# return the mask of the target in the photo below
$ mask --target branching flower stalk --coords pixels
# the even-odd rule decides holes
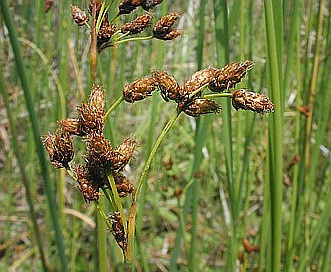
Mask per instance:
[[[183,33],[172,27],[179,18],[178,13],[171,13],[164,16],[153,25],[152,35],[145,37],[122,38],[132,35],[139,34],[151,26],[153,17],[149,14],[141,15],[132,21],[124,24],[118,31],[116,23],[108,20],[108,10],[112,5],[107,6],[99,0],[91,0],[89,6],[88,13],[92,16],[90,61],[93,86],[87,103],[83,102],[77,108],[77,117],[59,121],[59,129],[44,136],[43,141],[50,158],[51,164],[58,168],[65,168],[76,184],[86,202],[94,202],[98,212],[105,222],[122,251],[127,271],[133,270],[134,252],[135,224],[136,213],[139,194],[143,184],[147,182],[147,176],[158,149],[181,113],[192,117],[196,117],[206,114],[217,114],[221,113],[221,106],[214,100],[220,98],[231,99],[234,109],[250,110],[262,114],[273,112],[274,106],[267,96],[249,91],[244,89],[234,90],[237,83],[241,81],[253,67],[253,62],[249,60],[231,63],[221,68],[208,67],[194,73],[181,84],[174,77],[165,71],[154,70],[149,76],[141,77],[125,85],[121,95],[107,111],[105,107],[106,103],[105,92],[100,85],[96,85],[97,77],[97,58],[101,51],[108,47],[126,42],[147,39],[173,40]],[[105,120],[124,101],[128,103],[142,102],[154,93],[158,93],[165,102],[174,103],[176,108],[155,143],[145,163],[144,169],[136,186],[124,174],[124,167],[130,162],[139,143],[135,139],[127,138],[118,147],[113,147],[110,141],[104,136]],[[143,0],[124,0],[119,4],[118,13],[114,20],[122,15],[128,14],[140,7],[148,11],[162,2],[162,0],[147,1]],[[73,140],[80,139],[86,144],[86,151],[84,157],[85,165],[74,164],[75,154]],[[86,13],[76,6],[72,6],[72,16],[75,23],[79,26],[87,25],[89,19]],[[126,216],[121,198],[131,196],[130,213]],[[100,198],[106,199],[112,209],[109,216],[99,203]]]

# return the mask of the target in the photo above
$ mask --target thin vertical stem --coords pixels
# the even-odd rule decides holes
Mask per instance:
[[[279,32],[279,28],[275,24],[275,20],[280,19],[274,16],[280,13],[273,6],[273,1],[269,0],[265,0],[265,10],[266,30],[269,78],[270,86],[269,90],[271,98],[275,105],[275,111],[270,121],[269,136],[269,152],[271,152],[270,161],[270,182],[271,228],[271,267],[274,272],[280,271],[281,249],[282,220],[281,216],[282,198],[283,170],[282,145],[282,103],[281,80],[281,73],[278,52],[281,52],[281,48],[277,48],[282,45],[277,40],[281,39],[282,32]]]

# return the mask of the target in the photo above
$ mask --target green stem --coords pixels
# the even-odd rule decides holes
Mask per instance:
[[[147,175],[152,162],[159,147],[165,137],[177,119],[180,113],[176,110],[173,114],[168,122],[162,131],[149,155],[149,156],[145,164],[145,166],[143,172],[141,176],[138,184],[137,189],[133,197],[133,202],[137,202],[136,201],[140,191],[143,184],[146,180]]]
[[[108,110],[105,115],[104,119],[106,120],[110,113],[115,110],[120,103],[124,100],[124,96],[122,94],[118,99]]]
[[[282,203],[283,166],[282,149],[282,110],[281,79],[280,66],[278,53],[282,49],[277,47],[277,40],[282,38],[280,33],[275,24],[275,20],[280,18],[274,18],[278,13],[273,6],[273,1],[269,0],[265,0],[265,11],[266,29],[269,71],[269,78],[270,86],[269,90],[271,99],[276,105],[274,114],[272,116],[270,124],[269,133],[270,140],[269,143],[271,155],[270,158],[270,190],[271,212],[271,267],[274,272],[280,271],[281,249],[282,219],[281,213]]]

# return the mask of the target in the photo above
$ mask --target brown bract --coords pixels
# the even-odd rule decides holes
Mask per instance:
[[[249,110],[259,113],[263,114],[271,112],[275,111],[274,110],[274,105],[267,96],[248,91],[244,89],[241,89],[234,92],[233,91],[232,98],[232,104],[235,109],[238,110],[238,109]]]
[[[159,89],[164,100],[168,102],[170,100],[179,101],[180,91],[181,88],[176,80],[173,76],[168,74],[166,71],[162,71],[154,70],[152,74],[154,79],[155,79],[155,83],[158,89]]]
[[[146,77],[135,80],[131,83],[126,85],[123,90],[123,94],[125,101],[132,103],[136,101],[142,100],[151,95],[151,93],[155,90],[156,86],[155,83],[155,79],[152,77]]]
[[[214,80],[210,82],[209,87],[210,90],[214,92],[222,92],[229,89],[234,88],[236,84],[240,82],[242,78],[246,76],[247,72],[253,68],[254,64],[252,61],[246,60],[247,61],[240,62],[236,62],[226,65],[220,69],[216,70],[214,73]]]
[[[74,151],[71,137],[69,133],[65,131],[61,130],[57,130],[54,134],[49,133],[48,135],[42,137],[43,143],[49,155],[52,166],[53,165],[57,168],[68,168],[69,166],[68,167],[69,162],[71,162],[74,156]]]
[[[181,34],[181,32],[177,30],[173,30],[172,27],[177,20],[179,19],[179,15],[176,13],[172,13],[162,17],[159,21],[157,21],[153,28],[153,36],[158,39],[165,40],[173,40],[173,39]],[[171,32],[174,31],[176,32]]]
[[[221,109],[221,106],[214,101],[209,99],[197,98],[198,99],[194,99],[191,103],[184,107],[183,111],[188,115],[193,117],[197,117],[204,114],[216,113],[220,113]]]
[[[86,13],[83,11],[77,6],[72,5],[71,7],[72,17],[74,21],[77,25],[82,26],[87,22],[88,22],[89,19]]]
[[[152,19],[152,16],[148,14],[145,14],[138,17],[131,22],[129,22],[125,24],[121,27],[121,31],[123,34],[127,33],[131,35],[137,34],[143,31],[148,27],[149,27]]]

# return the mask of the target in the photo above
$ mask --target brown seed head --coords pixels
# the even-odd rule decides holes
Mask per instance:
[[[97,110],[104,111],[105,107],[106,100],[105,99],[105,93],[101,86],[93,84],[91,92],[89,98],[88,103],[91,108]]]
[[[108,162],[110,163],[111,158],[112,154],[112,149],[110,141],[107,140],[103,134],[100,134],[92,133],[90,134],[89,134],[86,141],[87,141],[87,151],[90,157],[92,156],[97,159],[101,161],[104,165]]]
[[[153,77],[146,77],[138,79],[131,83],[126,85],[123,90],[123,94],[125,101],[132,103],[136,101],[142,100],[151,95],[151,93],[155,90],[156,86],[155,85],[155,81]]]
[[[134,189],[132,182],[122,174],[117,172],[112,172],[113,176],[116,186],[118,193],[120,197],[126,197],[127,195],[132,193]]]
[[[99,49],[102,45],[103,44],[109,41],[112,36],[116,31],[117,29],[117,25],[115,24],[109,24],[109,22],[104,20],[101,26],[97,36],[97,45]]]
[[[124,33],[128,33],[131,35],[137,34],[143,31],[148,27],[149,27],[152,19],[152,16],[148,14],[145,14],[138,17],[134,20],[125,24],[121,27],[121,31],[124,35]]]
[[[59,130],[57,130],[54,134],[50,134],[50,133],[47,135],[42,137],[43,142],[46,149],[49,154],[50,160],[52,165],[53,165],[57,168],[68,168],[69,166],[68,167],[69,162],[71,162],[74,156],[74,151],[71,137],[69,133],[65,131]]]
[[[112,233],[117,243],[124,253],[126,251],[127,245],[127,236],[125,233],[125,232],[122,219],[119,212],[115,212],[115,213],[109,216],[110,218],[112,229]]]
[[[126,139],[125,139],[123,143],[115,148],[112,152],[112,160],[111,158],[112,166],[112,170],[117,171],[121,171],[129,162],[133,156],[134,151],[138,144],[135,140],[128,138]]]
[[[87,22],[88,22],[89,19],[86,13],[83,11],[77,6],[71,6],[72,17],[74,21],[77,25],[82,26]]]
[[[182,35],[184,33],[181,30],[175,29],[173,30],[172,30],[162,37],[157,38],[163,40],[167,41],[168,40],[173,40],[177,38],[177,37]]]
[[[246,76],[247,72],[253,68],[254,64],[252,61],[246,60],[247,61],[239,62],[235,62],[227,65],[222,68],[215,71],[214,76],[214,80],[210,82],[209,87],[210,90],[214,92],[221,92],[235,87],[236,84],[240,82],[242,78]]]
[[[184,82],[182,90],[182,96],[189,95],[193,93],[195,91],[210,83],[214,78],[214,74],[216,70],[216,69],[209,67],[194,73],[194,74],[189,78]],[[201,96],[201,92],[199,92],[195,97],[197,96]]]
[[[168,102],[169,100],[173,100],[178,101],[179,97],[180,87],[175,78],[164,71],[160,71],[154,70],[153,73],[153,78],[155,79],[155,83],[158,88],[161,92],[161,94],[164,100]]]
[[[208,99],[198,98],[194,100],[193,101],[193,102],[184,107],[183,110],[187,115],[194,117],[198,117],[199,115],[213,113],[220,113],[221,109],[221,106],[212,100]]]
[[[119,14],[128,14],[132,12],[133,10],[142,5],[143,1],[144,0],[123,0],[119,5]]]
[[[148,11],[157,5],[160,5],[158,4],[162,3],[163,0],[143,0],[142,3],[142,8],[147,11]]]
[[[77,178],[77,182],[79,183],[79,190],[81,191],[86,202],[95,201],[97,202],[99,198],[99,187],[93,183],[90,179],[87,169],[82,166],[78,166],[74,168],[74,172]]]
[[[78,130],[79,121],[78,119],[68,118],[66,119],[60,120],[59,123],[61,127],[62,131],[65,131],[69,133],[70,134],[75,135],[79,135]]]
[[[162,17],[160,20],[156,22],[155,26],[153,28],[153,34],[155,38],[159,39],[163,39],[172,29],[172,27],[177,20],[178,20],[179,16],[177,13],[172,13]]]
[[[274,110],[274,105],[267,96],[260,94],[259,94],[242,89],[233,92],[232,97],[232,104],[235,109],[238,110],[238,109],[249,110],[259,113],[263,114],[271,112],[275,111]]]
[[[77,131],[79,136],[82,136],[87,135],[93,132],[100,133],[98,134],[102,133],[104,126],[104,119],[105,111],[103,110],[94,108],[88,105],[89,104],[82,103],[81,106],[76,107],[79,114],[79,120],[78,127]]]

